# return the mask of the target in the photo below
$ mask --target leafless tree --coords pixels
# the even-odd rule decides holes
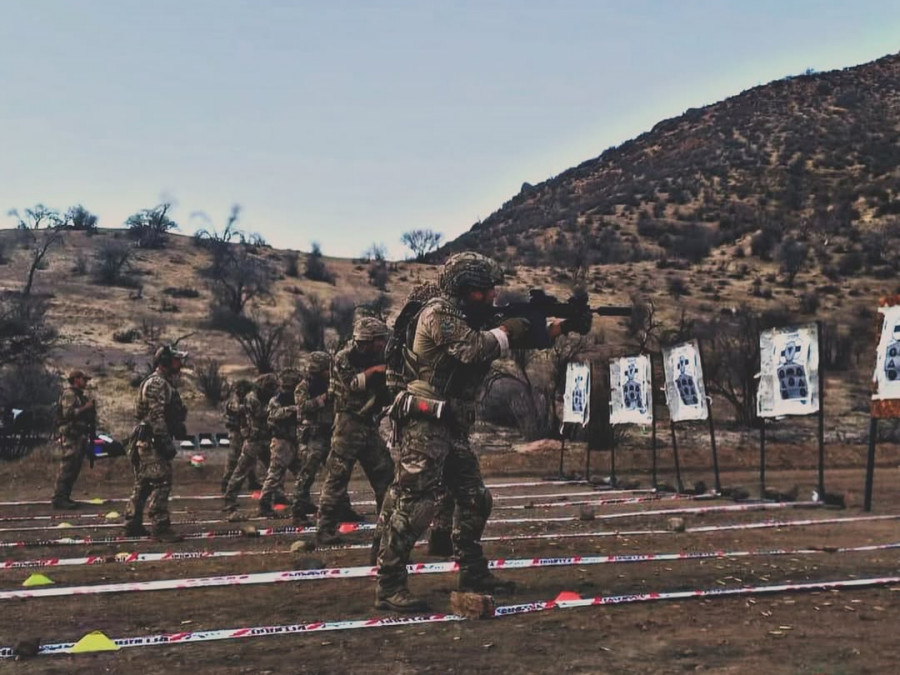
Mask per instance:
[[[424,261],[428,253],[438,248],[443,238],[443,234],[434,231],[430,229],[415,229],[404,233],[401,237],[401,242],[412,251],[417,261]]]
[[[9,211],[9,215],[17,221],[17,226],[24,236],[27,247],[30,253],[30,262],[22,292],[23,296],[29,296],[32,290],[36,271],[42,268],[45,263],[45,259],[51,248],[63,243],[63,235],[61,231],[61,220],[58,212],[41,204],[24,210],[24,214],[20,214],[16,209]]]
[[[261,374],[272,372],[279,359],[280,352],[287,338],[287,331],[290,322],[286,320],[276,321],[263,315],[257,310],[252,310],[249,316],[244,316],[239,324],[235,324],[230,333],[231,337],[236,340],[247,357]]]
[[[158,249],[165,246],[168,231],[178,229],[178,225],[169,217],[168,213],[172,206],[172,203],[163,203],[151,209],[146,209],[134,214],[127,219],[126,224],[130,234],[136,241],[139,248]]]

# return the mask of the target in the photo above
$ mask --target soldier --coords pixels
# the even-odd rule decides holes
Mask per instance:
[[[292,502],[292,513],[295,525],[302,525],[308,523],[307,516],[318,511],[311,499],[310,491],[316,475],[330,450],[334,411],[333,403],[328,393],[330,379],[331,357],[327,352],[317,351],[309,355],[305,378],[300,381],[295,390],[294,395],[300,421],[298,432],[300,469],[297,473]]]
[[[500,581],[490,573],[479,541],[492,506],[492,496],[483,483],[478,460],[469,445],[468,434],[474,419],[474,397],[493,361],[508,355],[510,348],[527,347],[529,323],[514,317],[489,330],[496,285],[503,282],[503,272],[496,262],[477,253],[465,252],[449,257],[438,276],[442,295],[427,302],[417,318],[410,356],[416,376],[392,405],[392,418],[399,428],[399,462],[396,475],[380,517],[383,531],[378,558],[378,576],[375,607],[398,611],[419,611],[427,609],[427,602],[408,593],[406,567],[414,544],[431,522],[448,489],[456,505],[457,513],[452,536],[454,555],[460,570],[458,585],[461,591],[499,592],[512,590],[513,583]],[[552,339],[562,333],[562,325],[554,321],[547,328]]]
[[[283,493],[284,478],[288,468],[296,474],[300,471],[297,455],[297,444],[298,408],[294,399],[294,391],[300,381],[300,373],[293,369],[283,369],[278,376],[279,392],[269,400],[267,407],[267,423],[272,437],[270,444],[270,462],[266,478],[263,485],[258,507],[258,515],[271,517],[277,515],[273,508],[276,498]]]
[[[182,539],[172,530],[168,507],[168,501],[172,483],[172,460],[178,452],[172,438],[186,435],[185,422],[187,412],[175,384],[188,353],[175,350],[173,346],[167,345],[158,349],[154,356],[155,370],[141,384],[135,410],[138,423],[134,430],[129,453],[133,464],[135,477],[134,489],[126,509],[125,536],[144,536],[148,534],[143,525],[144,505],[148,505],[148,515],[152,521],[153,534],[159,541],[172,542]]]
[[[229,450],[226,465],[221,484],[221,490],[224,495],[231,476],[234,471],[241,453],[243,444],[243,436],[241,432],[244,399],[252,387],[252,383],[242,378],[236,382],[225,405],[225,424],[229,437]],[[251,490],[260,488],[256,479],[254,467],[250,469],[248,476],[248,486]]]
[[[223,510],[227,512],[237,511],[238,506],[237,499],[241,484],[254,468],[258,460],[268,454],[270,437],[267,421],[268,416],[267,403],[276,392],[277,386],[277,377],[272,373],[257,376],[250,392],[246,395],[243,408],[241,433],[244,439],[240,457],[226,489],[224,497],[225,505]]]
[[[385,493],[393,477],[393,462],[377,427],[377,416],[388,401],[385,373],[384,352],[389,331],[383,322],[372,317],[361,317],[354,323],[353,340],[335,355],[329,389],[333,401],[335,417],[331,451],[326,462],[326,473],[320,498],[319,515],[316,539],[318,544],[333,544],[341,541],[337,528],[342,510],[349,501],[347,490],[355,462],[359,461],[375,493],[376,503],[379,512]]]
[[[419,283],[410,291],[396,320],[386,350],[387,369],[386,378],[391,397],[395,398],[417,375],[414,358],[411,351],[418,315],[425,303],[441,294],[440,286],[431,281]],[[453,553],[451,537],[454,513],[454,503],[452,495],[448,491],[440,503],[431,526],[427,551],[430,556],[450,557]],[[376,564],[377,551],[380,545],[382,523],[380,519],[373,537],[372,565]],[[390,502],[390,492],[387,498]]]
[[[84,389],[91,378],[80,370],[71,370],[67,377],[69,385],[63,392],[57,404],[57,433],[62,452],[52,503],[53,509],[77,509],[81,505],[71,499],[71,493],[83,464],[85,453],[89,451],[88,444],[92,442],[91,435],[95,433],[96,421],[96,405],[94,400],[85,394]]]

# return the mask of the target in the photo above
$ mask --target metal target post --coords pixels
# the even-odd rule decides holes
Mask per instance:
[[[877,440],[878,418],[872,416],[870,419],[868,445],[867,460],[865,480],[864,511],[870,512],[872,507],[873,485],[874,474],[875,454]]]
[[[676,485],[679,493],[684,493],[684,488],[680,468],[679,454],[675,429],[675,423],[670,420],[670,426],[674,463],[676,475]]]
[[[820,321],[816,321],[817,336],[819,357],[818,361],[819,377],[819,401],[818,424],[818,488],[819,500],[825,500],[824,466],[825,460],[824,437],[824,412],[825,390],[825,377],[824,360],[822,352],[822,325]]]
[[[707,403],[708,422],[713,463],[715,489],[719,494],[722,491],[716,441],[714,419],[712,409],[712,396],[706,395]],[[697,343],[698,354],[702,368],[704,362],[702,346],[698,338]]]
[[[655,398],[655,381],[654,370],[652,366],[652,355],[651,357],[650,382],[651,394],[650,399],[652,424],[651,422],[651,462],[652,484],[654,488],[658,488],[657,467],[657,458],[658,448],[656,426],[655,421],[656,417]]]
[[[765,418],[759,416],[760,432],[760,472],[759,476],[760,490],[760,499],[764,499],[765,491],[766,449],[766,425]]]

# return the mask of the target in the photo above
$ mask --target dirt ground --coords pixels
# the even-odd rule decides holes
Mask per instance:
[[[113,653],[0,661],[0,672],[47,673],[115,672],[144,674],[194,672],[237,673],[505,672],[640,673],[894,673],[896,628],[900,623],[900,585],[873,589],[666,601],[552,611],[486,620],[126,649]],[[374,582],[370,579],[328,580],[275,584],[0,601],[0,646],[11,646],[22,638],[39,637],[45,642],[76,640],[93,629],[115,638],[178,631],[370,618],[384,614],[373,609]],[[900,575],[899,550],[855,553],[828,553],[590,565],[500,572],[519,584],[513,596],[496,599],[500,605],[553,599],[562,591],[575,591],[584,597]],[[53,567],[41,570],[61,586],[288,570],[318,562],[327,566],[367,565],[368,551],[356,549],[293,554],[287,551],[297,536],[192,540],[170,546],[147,542],[111,545],[0,548],[2,560],[73,557],[122,551],[207,550],[268,551],[265,555],[188,561]],[[899,542],[897,520],[706,533],[671,533],[486,542],[488,558],[501,558],[858,546]],[[846,495],[847,509],[793,509],[686,516],[688,528],[708,525],[862,515],[863,453],[858,446],[835,454],[826,474],[827,491]],[[489,524],[485,536],[666,529],[666,516],[632,517],[614,520]],[[45,453],[0,466],[3,500],[48,498],[55,468]],[[767,483],[783,491],[798,484],[801,500],[815,487],[814,448],[774,448]],[[496,452],[483,457],[488,483],[537,478],[557,470],[554,453]],[[512,510],[498,507],[532,501],[519,495],[581,493],[589,486],[544,486],[496,489],[493,519],[577,515],[577,506]],[[120,461],[84,470],[75,497],[126,497],[129,490],[128,467]],[[876,473],[875,514],[900,513],[896,450],[883,453]],[[174,495],[215,494],[221,467],[214,462],[199,471],[178,460]],[[426,596],[435,612],[449,612],[455,574],[412,575],[411,589]],[[722,449],[723,485],[755,488],[758,476],[748,457],[738,457]],[[220,518],[218,501],[173,500],[174,521]],[[673,501],[597,507],[597,515],[698,505]],[[17,589],[31,570],[0,570],[0,588]],[[0,508],[2,518],[53,513],[43,505]],[[4,541],[57,537],[58,531],[1,532]],[[647,476],[623,458],[619,476],[648,484]],[[182,532],[233,529],[226,523],[209,526],[181,524]],[[66,533],[110,537],[118,529],[77,529]],[[687,450],[686,478],[701,473],[699,461]],[[56,524],[34,520],[0,522],[2,528]],[[357,499],[371,499],[371,492],[356,476]],[[583,460],[577,449],[566,459],[568,467],[581,467]],[[124,504],[83,508],[97,514]],[[348,536],[352,542],[366,543],[366,532]],[[414,561],[433,560],[417,548]],[[591,461],[602,470],[605,460],[600,456]]]

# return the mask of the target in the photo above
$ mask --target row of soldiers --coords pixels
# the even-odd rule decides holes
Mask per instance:
[[[297,473],[291,505],[295,522],[303,524],[310,513],[318,510],[317,543],[325,545],[339,543],[338,522],[355,517],[346,488],[358,460],[375,494],[379,516],[373,548],[378,566],[375,607],[397,611],[422,611],[428,604],[407,590],[407,568],[414,543],[433,525],[446,532],[459,570],[459,590],[497,593],[510,590],[514,584],[498,579],[489,571],[480,541],[493,500],[482,478],[478,459],[468,442],[474,418],[474,398],[494,360],[507,357],[512,349],[531,349],[578,327],[569,320],[551,320],[537,332],[525,318],[511,317],[497,322],[493,308],[497,285],[503,283],[503,271],[496,262],[477,253],[465,252],[450,257],[442,266],[436,288],[426,289],[413,316],[394,335],[402,356],[389,373],[384,354],[390,333],[384,322],[365,316],[354,322],[353,339],[330,360],[324,352],[311,355],[305,373],[291,370],[259,377],[237,406],[237,424],[232,423],[233,446],[241,448],[225,486],[225,510],[236,511],[237,492],[268,446],[269,462],[259,506],[261,515],[272,515],[274,503],[283,498],[283,479],[288,468]],[[186,410],[174,385],[186,355],[167,346],[155,353],[155,371],[141,385],[136,409],[137,423],[130,444],[136,482],[126,513],[126,535],[145,535],[141,516],[146,503],[156,537],[164,541],[175,540],[167,508],[175,450],[173,438],[183,435]],[[377,427],[385,408],[392,423],[398,459],[396,469]],[[326,469],[317,510],[310,499],[310,486],[323,459]],[[88,404],[73,396],[72,408],[86,415]]]
[[[259,499],[258,515],[272,517],[276,503],[290,503],[294,524],[308,524],[310,515],[318,512],[317,540],[318,544],[332,544],[341,540],[336,530],[340,522],[362,520],[350,504],[348,486],[355,464],[359,462],[374,491],[379,510],[394,473],[393,460],[377,429],[381,411],[391,402],[386,383],[384,354],[389,331],[385,323],[375,318],[364,316],[355,321],[352,338],[332,359],[327,352],[311,352],[304,373],[291,369],[259,376],[247,392],[245,386],[237,387],[226,405],[226,422],[230,428],[229,444],[233,448],[223,477],[225,512],[237,512],[239,490],[258,462],[268,456],[268,468]],[[318,506],[312,502],[311,491],[316,475],[324,463],[325,471]],[[283,485],[288,469],[296,476],[291,500],[285,499]]]

